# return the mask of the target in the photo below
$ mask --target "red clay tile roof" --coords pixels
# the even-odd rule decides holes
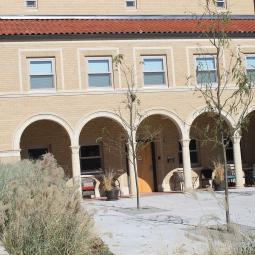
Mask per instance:
[[[27,35],[85,35],[100,34],[104,35],[111,34],[115,35],[122,34],[197,34],[202,32],[203,27],[207,27],[216,21],[208,20],[202,20],[201,22],[202,26],[198,25],[198,21],[193,19],[182,19],[178,20],[168,19],[0,19],[0,36]],[[230,21],[224,29],[227,32],[231,34],[246,34],[255,33],[255,19],[236,19]]]

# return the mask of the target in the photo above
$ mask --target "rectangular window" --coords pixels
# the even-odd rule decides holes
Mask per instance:
[[[144,75],[144,86],[165,86],[166,84],[166,62],[164,57],[143,57],[143,61],[144,69],[143,73]]]
[[[102,163],[101,150],[100,145],[90,145],[88,146],[81,146],[80,151],[81,174],[89,174],[102,173]]]
[[[248,78],[250,82],[254,83],[255,81],[255,56],[246,56],[246,69]]]
[[[37,8],[37,0],[26,0],[26,7],[29,8]]]
[[[110,58],[88,58],[88,80],[89,88],[107,88],[112,87],[112,62]]]
[[[28,149],[28,156],[30,160],[36,160],[41,159],[41,158],[44,154],[48,153],[48,148],[38,148],[34,149]]]
[[[216,83],[217,81],[216,67],[215,58],[212,56],[207,55],[203,56],[200,56],[196,57],[196,76],[197,84],[203,85],[203,84],[207,85],[211,85]]]
[[[195,139],[192,139],[190,142],[189,146],[190,154],[190,158],[191,164],[196,164],[200,163],[198,161],[198,156],[197,143]],[[179,141],[179,153],[178,151],[179,159],[179,164],[181,165],[183,164],[182,147],[181,143]]]
[[[225,0],[216,0],[216,6],[221,8],[225,8],[226,6]]]
[[[225,142],[227,142],[228,143],[226,147],[226,153],[227,163],[230,164],[234,162],[234,157],[233,148],[233,144],[231,140],[231,139],[228,138]]]
[[[131,8],[136,8],[136,0],[128,0],[124,1],[126,2],[126,7]]]
[[[30,83],[30,88],[33,89],[51,89],[55,87],[55,61],[52,59],[30,59],[29,62]]]

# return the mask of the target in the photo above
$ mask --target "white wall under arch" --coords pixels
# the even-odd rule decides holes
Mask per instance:
[[[126,131],[126,129],[121,118],[115,113],[111,111],[96,111],[98,112],[93,112],[88,114],[84,116],[80,119],[75,127],[74,132],[74,142],[76,146],[79,146],[79,140],[82,129],[85,127],[88,122],[97,118],[108,118],[113,120],[117,123]]]
[[[23,121],[20,124],[16,130],[16,131],[13,137],[13,150],[20,150],[20,141],[23,133],[28,126],[36,122],[37,121],[43,120],[47,120],[52,121],[58,124],[64,128],[68,134],[70,139],[71,145],[72,147],[74,144],[74,134],[73,129],[69,123],[61,117],[60,117],[53,113],[41,113],[34,115]]]
[[[142,117],[137,119],[136,122],[136,127],[140,127],[138,126],[147,118],[154,115],[161,115],[166,117],[175,124],[176,127],[179,133],[181,139],[185,139],[186,135],[187,135],[186,132],[184,124],[184,122],[175,112],[167,110],[168,109],[162,108],[150,108],[152,109],[145,110],[141,115]]]

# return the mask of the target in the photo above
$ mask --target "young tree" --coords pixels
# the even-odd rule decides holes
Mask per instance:
[[[140,209],[140,196],[138,178],[137,160],[139,152],[147,145],[152,142],[159,132],[159,128],[152,130],[150,126],[145,124],[142,131],[137,134],[138,126],[141,122],[144,116],[141,112],[140,105],[141,107],[141,102],[138,95],[137,88],[135,84],[134,73],[133,68],[129,66],[125,63],[123,55],[118,55],[114,58],[113,62],[116,68],[120,71],[122,76],[123,76],[125,85],[126,85],[124,97],[118,109],[115,109],[116,115],[118,116],[122,123],[126,132],[120,139],[116,139],[107,128],[103,129],[106,144],[111,150],[115,149],[118,153],[122,153],[123,149],[123,144],[126,144],[125,156],[127,157],[131,167],[130,172],[130,179],[135,179],[135,187],[131,185],[129,180],[129,187],[131,191],[131,195],[136,195],[137,209]]]
[[[228,186],[228,168],[227,163],[226,150],[229,144],[229,138],[241,134],[241,130],[243,130],[247,123],[247,113],[254,96],[252,77],[249,77],[243,64],[243,55],[240,49],[235,47],[228,33],[231,23],[231,16],[229,12],[220,12],[215,8],[216,0],[206,0],[205,13],[198,20],[198,27],[202,32],[203,38],[207,38],[214,49],[215,68],[215,72],[208,72],[211,65],[205,56],[209,54],[206,50],[202,50],[201,58],[204,59],[197,65],[197,81],[196,92],[204,99],[206,106],[206,112],[211,112],[215,113],[214,118],[214,125],[213,129],[207,128],[201,132],[204,134],[204,140],[212,142],[217,146],[221,148],[224,168],[225,198],[225,209],[227,228],[228,232],[230,228],[229,195]],[[236,121],[235,126],[230,128],[225,125],[225,115],[234,117]],[[223,61],[224,53],[226,53],[230,56],[228,61],[224,65]]]

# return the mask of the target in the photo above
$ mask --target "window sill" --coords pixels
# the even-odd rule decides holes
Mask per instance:
[[[210,84],[197,84],[196,83],[195,88],[200,89],[216,89],[218,87],[218,83],[214,83]]]
[[[101,92],[102,91],[114,91],[114,88],[112,87],[107,88],[105,87],[97,87],[93,88],[88,88],[87,91],[92,92],[90,91],[94,92],[99,91]]]
[[[147,86],[145,85],[141,88],[144,89],[166,89],[169,87],[166,85],[151,85]]]
[[[47,89],[31,89],[30,88],[29,93],[33,94],[40,93],[56,93],[57,92],[56,88],[49,88]]]

